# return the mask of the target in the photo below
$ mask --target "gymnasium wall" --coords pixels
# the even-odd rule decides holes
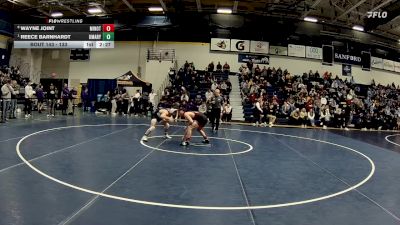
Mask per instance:
[[[79,77],[83,83],[88,78],[93,76],[101,78],[112,78],[131,69],[136,74],[138,64],[142,69],[142,78],[149,81],[153,78],[146,75],[146,53],[147,49],[153,46],[153,42],[116,42],[116,48],[107,50],[101,49],[93,49],[91,52],[91,58],[89,62],[70,62],[70,78],[75,78]],[[205,69],[212,60],[216,64],[220,61],[223,65],[226,61],[231,67],[231,71],[237,71],[242,63],[239,63],[237,53],[210,52],[208,43],[176,42],[159,42],[156,47],[159,48],[171,48],[176,50],[177,63],[179,67],[183,65],[185,61],[194,62],[196,69]],[[293,74],[301,74],[310,70],[317,70],[322,74],[326,71],[345,79],[347,77],[342,77],[342,67],[340,63],[333,66],[323,66],[320,61],[316,60],[283,56],[270,55],[270,66],[276,67],[286,68]],[[393,82],[400,85],[400,74],[382,70],[373,69],[370,71],[363,71],[360,66],[352,65],[352,72],[355,82],[365,84],[369,84],[373,78],[377,83],[386,84],[390,84]]]
[[[55,60],[51,55],[54,50],[43,50],[43,57],[41,69],[44,77],[48,76],[51,72],[55,72],[63,77],[71,79],[80,79],[81,83],[86,83],[88,78],[99,78],[112,79],[117,77],[130,70],[136,74],[140,72],[142,79],[157,82],[162,80],[166,75],[167,71],[164,71],[169,65],[165,67],[160,65],[159,62],[151,61],[148,65],[146,58],[147,49],[154,46],[154,42],[115,42],[115,49],[92,49],[90,55],[90,61],[74,62],[69,62],[69,50],[59,50],[59,57]],[[209,43],[175,42],[158,42],[156,48],[170,48],[175,49],[177,58],[177,63],[179,67],[183,65],[185,61],[194,62],[196,69],[205,69],[210,62],[213,60],[216,65],[219,60],[223,65],[226,61],[231,67],[231,71],[237,71],[241,64],[238,61],[237,53],[209,52]],[[291,74],[301,74],[310,70],[317,70],[322,74],[326,71],[332,72],[332,74],[341,77],[342,69],[341,64],[337,64],[333,66],[323,66],[320,61],[316,60],[283,56],[270,55],[270,66],[275,68],[279,67],[288,69]],[[370,71],[364,71],[358,66],[352,66],[352,72],[355,82],[369,85],[372,79],[381,84],[390,84],[393,82],[400,85],[400,74],[382,70],[373,69]],[[25,60],[27,50],[14,49],[13,55],[22,55]],[[148,74],[146,73],[150,66],[153,70]]]
[[[44,49],[43,52],[42,62],[41,69],[41,78],[50,78],[52,73],[55,73],[57,79],[68,79],[69,77],[70,71],[69,73],[70,66],[69,59],[70,55],[70,51],[68,50],[60,50]]]
[[[141,74],[144,75],[145,71],[146,57],[147,49],[151,47],[151,42],[115,42],[115,49],[92,49],[90,53],[90,61],[69,62],[69,79],[80,79],[82,83],[86,83],[88,78],[111,79],[115,78],[125,73],[130,70],[137,75],[138,69],[138,64],[141,68]]]
[[[161,62],[155,61],[148,61],[150,62],[146,62],[146,67],[145,69],[146,73],[144,77],[143,78],[144,80],[151,83],[152,87],[155,91],[159,90],[159,89],[165,80],[168,79],[168,73],[171,67],[175,66],[173,65],[175,64],[170,61],[164,61],[160,63]]]

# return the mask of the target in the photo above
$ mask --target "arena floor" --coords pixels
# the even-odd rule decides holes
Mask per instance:
[[[49,119],[35,115],[33,120],[17,120],[0,127],[0,224],[33,225],[75,224],[96,225],[124,224],[147,225],[230,225],[279,224],[330,225],[338,224],[365,225],[389,225],[400,224],[400,133],[300,129],[294,128],[260,128],[238,125],[223,125],[218,134],[211,134],[210,129],[206,129],[210,137],[211,145],[200,145],[201,139],[194,137],[190,147],[179,146],[183,128],[179,123],[172,127],[170,133],[176,136],[171,140],[162,139],[163,129],[158,129],[147,144],[139,142],[150,121],[146,119],[82,115],[75,117],[58,117]]]

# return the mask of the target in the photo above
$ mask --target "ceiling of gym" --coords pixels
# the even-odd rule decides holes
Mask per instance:
[[[137,15],[153,15],[148,11],[148,7],[155,6],[162,7],[165,12],[154,15],[178,16],[181,14],[190,14],[190,16],[215,14],[218,8],[227,8],[232,9],[234,15],[240,15],[244,18],[261,16],[270,18],[302,20],[305,16],[311,16],[317,18],[320,24],[328,26],[331,25],[342,27],[350,28],[354,25],[363,25],[367,31],[394,40],[400,40],[400,0],[96,0],[87,1],[83,0],[0,0],[0,8],[9,11],[22,13],[37,17],[49,16],[52,11],[61,11],[65,17],[84,16],[91,16],[87,11],[88,7],[99,6],[106,12],[101,16],[116,17],[123,14],[126,17],[130,15],[133,17]],[[387,12],[387,18],[381,18],[367,19],[367,11]]]

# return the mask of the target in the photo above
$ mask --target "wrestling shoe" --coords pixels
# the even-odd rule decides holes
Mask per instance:
[[[206,139],[202,141],[202,143],[207,144],[209,144],[210,143],[208,139]]]
[[[179,145],[184,146],[188,146],[189,144],[189,142],[185,141],[184,141]]]
[[[147,136],[143,136],[141,140],[141,141],[146,142],[148,142],[148,137]]]

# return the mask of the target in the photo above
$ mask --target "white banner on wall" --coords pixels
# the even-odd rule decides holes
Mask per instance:
[[[300,45],[288,44],[288,56],[301,57],[303,57],[304,58],[306,54],[305,51],[305,47],[304,45]]]
[[[396,62],[395,60],[394,65],[394,69],[396,72],[400,72],[400,62]]]
[[[270,46],[269,54],[276,55],[283,55],[287,56],[288,52],[287,47],[277,46]]]
[[[230,39],[212,38],[211,39],[210,49],[216,51],[230,51],[231,47],[231,44]]]
[[[394,71],[394,61],[390,60],[383,59],[383,67],[385,70]]]
[[[306,46],[306,58],[321,59],[322,59],[322,48],[309,46]]]
[[[253,41],[253,39],[250,43],[250,52],[255,53],[257,53],[268,54],[269,50],[269,42],[257,41]]]
[[[251,41],[247,40],[231,39],[231,51],[240,52],[249,52],[250,50],[250,42]]]
[[[375,57],[371,57],[371,67],[374,68],[383,69],[383,59],[381,58]]]

